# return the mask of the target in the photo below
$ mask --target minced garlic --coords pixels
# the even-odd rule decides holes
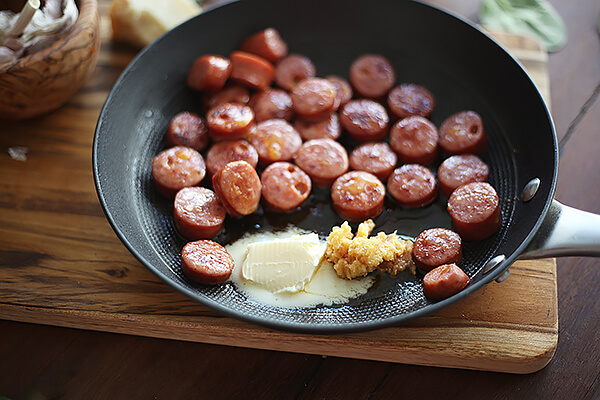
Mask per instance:
[[[388,273],[393,276],[407,268],[414,274],[416,270],[412,257],[413,241],[402,239],[395,233],[388,235],[380,231],[376,236],[368,237],[376,224],[370,219],[360,223],[355,238],[347,221],[339,227],[333,227],[327,239],[325,254],[326,259],[333,264],[335,270],[340,277],[351,279],[364,276],[376,270]]]

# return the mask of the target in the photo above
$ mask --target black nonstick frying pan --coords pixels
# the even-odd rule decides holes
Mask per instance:
[[[505,278],[507,269],[517,258],[567,254],[600,255],[599,222],[588,232],[570,228],[572,219],[581,218],[589,225],[600,218],[565,207],[553,200],[558,164],[557,140],[549,111],[536,87],[521,66],[504,49],[470,23],[428,5],[408,1],[309,0],[286,2],[275,0],[244,0],[211,10],[174,29],[140,53],[119,78],[105,104],[98,121],[93,148],[93,169],[99,197],[108,219],[121,240],[140,261],[169,285],[199,302],[231,316],[272,327],[307,332],[345,332],[389,326],[430,313],[468,295],[493,280]],[[316,65],[318,77],[333,74],[345,76],[352,61],[365,52],[385,55],[394,65],[399,82],[414,82],[425,86],[436,96],[436,108],[431,118],[437,126],[449,115],[462,110],[475,110],[482,116],[490,144],[482,158],[491,166],[490,182],[500,194],[504,225],[499,232],[484,241],[465,243],[462,267],[472,280],[467,288],[451,298],[433,304],[422,293],[421,276],[407,273],[393,278],[381,275],[368,293],[343,305],[295,309],[270,307],[249,300],[230,283],[206,287],[186,279],[180,271],[180,250],[186,242],[174,229],[172,221],[172,202],[160,196],[152,187],[151,158],[164,148],[163,135],[169,120],[181,110],[201,112],[201,94],[185,88],[186,72],[197,56],[208,53],[227,55],[248,35],[270,26],[277,28],[292,52],[309,56]],[[326,191],[314,190],[306,204],[292,214],[273,214],[262,209],[248,217],[227,220],[225,231],[215,239],[225,245],[249,231],[282,229],[290,223],[325,235],[342,221],[331,209]],[[441,195],[436,203],[418,210],[404,210],[388,198],[384,212],[376,220],[376,230],[413,236],[430,227],[452,227]],[[566,233],[566,240],[556,233]]]

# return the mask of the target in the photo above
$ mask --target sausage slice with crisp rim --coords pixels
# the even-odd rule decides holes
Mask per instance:
[[[261,184],[260,179],[255,169],[247,162],[242,160],[229,163],[217,172],[212,178],[213,188],[226,209],[228,214],[235,217],[252,214],[258,209],[261,196]]]
[[[234,267],[234,261],[232,257],[223,246],[211,240],[200,240],[187,243],[183,248],[181,255],[182,263],[181,265],[184,275],[190,279],[203,284],[214,285],[224,283],[230,276]]]

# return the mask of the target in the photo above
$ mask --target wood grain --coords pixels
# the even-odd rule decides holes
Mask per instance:
[[[565,21],[569,22],[567,32],[569,36],[567,44],[561,51],[549,60],[548,68],[553,77],[552,90],[556,102],[553,112],[558,138],[562,139],[568,132],[575,128],[582,114],[586,114],[585,105],[600,85],[600,63],[597,56],[600,52],[600,42],[597,28],[600,11],[600,2],[593,0],[580,0],[575,3],[567,1],[551,0],[552,4]]]
[[[536,373],[523,375],[420,366],[345,358],[319,356],[126,335],[0,320],[0,394],[13,399],[49,398],[66,400],[88,398],[133,399],[207,398],[316,399],[364,399],[372,400],[396,398],[431,399],[527,400],[532,399],[597,400],[600,396],[600,343],[597,339],[600,323],[600,274],[598,259],[572,257],[558,260],[558,278],[559,342],[554,356],[548,366]],[[600,117],[593,94],[599,83],[600,44],[596,28],[600,4],[597,0],[550,0],[567,23],[569,42],[566,48],[549,56],[553,112],[559,135],[566,133],[561,127],[572,127],[570,140],[564,142],[557,188],[557,200],[600,214],[595,173],[600,167],[600,157],[582,158],[578,154],[593,155],[600,151],[600,141],[596,140]],[[89,140],[98,111],[109,88],[135,52],[125,47],[113,45],[108,37],[103,36],[102,59],[87,85],[68,104],[80,109],[98,107],[89,117],[87,128],[70,138]],[[432,0],[476,21],[479,0]],[[32,132],[29,123],[10,126],[26,135]],[[101,15],[107,15],[110,0],[100,0]],[[500,288],[514,279],[514,275],[502,284],[491,284]],[[0,249],[5,238],[0,231]],[[9,142],[18,142],[20,137],[14,136]],[[0,132],[5,132],[1,121]],[[6,160],[0,158],[0,167]]]
[[[558,336],[557,316],[556,267],[554,260],[520,261],[511,267],[511,278],[501,284],[492,283],[472,296],[439,312],[404,325],[371,332],[342,335],[306,335],[270,330],[226,317],[196,303],[171,289],[136,261],[118,240],[104,217],[96,196],[91,173],[91,144],[96,120],[109,88],[132,57],[130,49],[110,43],[103,45],[95,75],[75,98],[55,113],[24,123],[8,122],[0,124],[0,144],[3,149],[14,146],[26,146],[29,150],[27,162],[12,160],[5,151],[0,156],[0,317],[10,320],[224,345],[412,364],[523,373],[537,371],[549,362],[556,347]],[[520,56],[546,95],[548,91],[544,55],[533,48],[531,43],[510,35],[498,35],[507,46],[521,51]],[[102,22],[103,38],[109,35],[105,18]]]
[[[47,48],[28,56],[0,66],[0,118],[11,119],[23,119],[35,117],[54,110],[62,105],[72,97],[88,80],[94,69],[100,48],[99,17],[96,0],[78,0],[80,14],[70,33],[64,38]]]
[[[558,260],[558,280],[559,342],[551,362],[540,372],[525,375],[422,366],[264,350],[126,335],[0,320],[0,394],[12,399],[46,398],[63,400],[89,398],[132,399],[208,398],[325,399],[471,399],[488,400],[571,399],[594,400],[600,398],[600,343],[597,339],[600,323],[600,272],[598,259],[573,257]],[[566,133],[561,127],[572,127],[570,140],[564,142],[556,198],[567,204],[600,213],[595,173],[600,167],[600,158],[594,156],[600,149],[596,132],[600,122],[599,101],[592,95],[600,82],[598,73],[600,50],[596,28],[600,4],[597,0],[550,0],[567,23],[569,42],[566,48],[549,56],[553,112],[559,135]],[[61,115],[59,119],[41,118],[40,125],[62,120],[62,109],[70,108],[69,117],[91,107],[81,131],[66,135],[70,141],[90,141],[97,115],[108,90],[136,51],[112,44],[109,37],[103,36],[101,60],[87,85],[65,107],[52,115]],[[0,120],[0,143],[15,145],[35,131],[29,123],[6,126]],[[434,0],[476,21],[478,0]],[[100,0],[101,15],[106,15],[111,0]],[[3,137],[10,129],[23,133],[9,138]],[[4,249],[5,232],[0,231],[0,249]],[[489,285],[501,288],[514,278],[514,273],[507,282]],[[0,158],[0,171],[8,160]],[[0,222],[3,207],[0,202]]]

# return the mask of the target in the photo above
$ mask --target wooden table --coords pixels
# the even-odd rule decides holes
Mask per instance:
[[[64,107],[49,116],[25,122],[0,122],[0,167],[4,175],[0,180],[0,269],[0,294],[0,394],[15,399],[37,395],[46,398],[176,398],[188,397],[219,398],[394,398],[402,396],[417,398],[565,398],[592,399],[600,397],[600,346],[596,339],[600,321],[600,308],[595,300],[600,294],[600,263],[597,259],[569,258],[535,264],[558,289],[557,298],[541,293],[548,306],[545,316],[521,303],[516,310],[507,310],[507,304],[494,304],[487,314],[467,308],[472,330],[490,339],[482,324],[504,318],[507,326],[527,320],[530,326],[544,327],[547,353],[539,349],[533,356],[517,351],[515,363],[490,362],[484,365],[474,356],[468,359],[451,354],[443,358],[437,345],[423,346],[421,351],[436,356],[431,359],[407,352],[398,332],[415,335],[440,330],[439,320],[465,320],[465,308],[451,308],[415,324],[391,332],[397,342],[390,346],[392,354],[372,357],[355,348],[365,337],[328,338],[316,345],[314,338],[304,340],[313,347],[298,346],[298,338],[230,320],[193,303],[164,287],[128,254],[103,219],[91,182],[90,145],[97,115],[113,83],[136,51],[111,42],[107,16],[109,1],[100,1],[104,41],[97,67],[88,85]],[[593,135],[600,123],[600,63],[600,47],[595,28],[600,5],[591,0],[573,7],[568,1],[554,1],[555,6],[567,23],[570,37],[567,47],[547,59],[552,107],[561,146],[561,160],[557,199],[572,206],[600,214],[599,187],[589,184],[600,163],[594,156],[600,145]],[[530,268],[516,265],[511,278],[502,284],[489,285],[479,297],[493,300],[502,291],[521,290],[520,283]],[[475,20],[477,1],[460,2],[447,0],[436,3]],[[17,145],[29,145],[32,149],[26,169],[8,157],[6,148]],[[48,193],[11,190],[21,179],[36,180],[36,189],[47,189]],[[87,237],[88,244],[75,251],[65,248],[77,234]],[[95,259],[103,260],[107,253],[114,254],[110,269],[92,265]],[[522,375],[469,370],[465,367],[526,373],[542,368],[539,372]],[[43,230],[54,232],[33,246],[19,242],[25,236],[34,244]],[[162,302],[151,309],[136,310],[139,300]],[[366,338],[380,344],[387,341],[385,330]],[[72,283],[72,293],[54,293],[67,279]],[[6,288],[24,278],[27,284],[12,291]],[[53,167],[47,162],[65,156],[70,159]],[[251,341],[258,332],[266,334],[269,340]],[[211,319],[210,329],[198,322],[198,317]],[[493,353],[504,362],[514,355]],[[96,309],[89,309],[89,299],[98,299]],[[223,340],[223,327],[229,328],[229,341]],[[457,369],[412,365],[448,365]],[[57,274],[36,273],[51,267]],[[558,303],[558,332],[554,323]],[[533,361],[535,365],[523,366],[522,360]],[[42,146],[53,151],[35,153]],[[72,329],[45,324],[87,328]],[[243,347],[231,347],[237,340]],[[60,276],[67,269],[72,275]],[[531,60],[529,52],[521,57]],[[286,351],[259,350],[252,347]]]

